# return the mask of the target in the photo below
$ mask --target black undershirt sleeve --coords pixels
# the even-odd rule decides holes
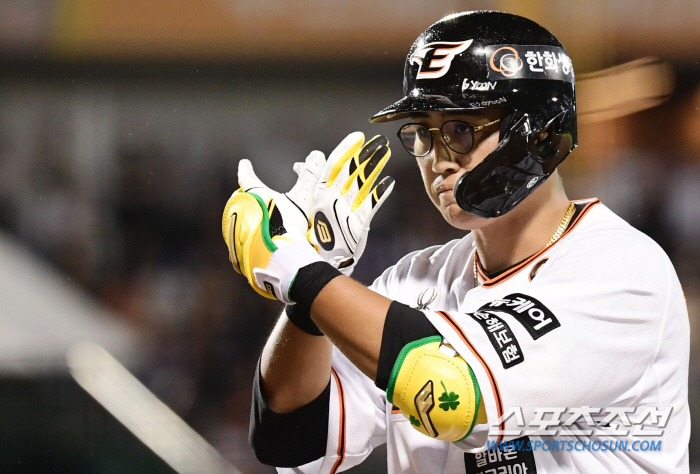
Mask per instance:
[[[384,325],[375,385],[386,392],[391,372],[400,352],[406,344],[423,338],[440,334],[421,311],[395,301],[389,307]]]
[[[261,463],[278,467],[297,467],[313,461],[325,456],[329,415],[330,391],[330,380],[324,391],[315,399],[309,403],[290,413],[280,414],[273,411],[269,408],[262,394],[260,376],[260,361],[258,363],[253,383],[253,391],[249,435],[249,443],[256,457]]]

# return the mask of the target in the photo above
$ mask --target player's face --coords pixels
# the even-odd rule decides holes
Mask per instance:
[[[500,122],[474,132],[474,145],[468,153],[462,154],[455,152],[447,146],[438,130],[432,132],[433,145],[431,150],[426,156],[416,157],[428,195],[449,224],[463,230],[472,230],[480,228],[487,224],[490,220],[470,214],[460,208],[456,202],[453,191],[454,186],[461,175],[471,170],[484,160],[498,146],[499,138]],[[440,128],[446,121],[459,120],[475,126],[486,124],[505,115],[505,112],[498,110],[485,110],[477,113],[461,114],[447,114],[439,112],[433,112],[412,116],[410,122],[422,124],[429,128]]]

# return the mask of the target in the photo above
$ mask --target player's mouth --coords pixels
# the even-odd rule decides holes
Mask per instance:
[[[444,187],[439,189],[438,192],[437,197],[439,201],[441,206],[449,206],[456,202],[453,191],[453,189],[450,185],[449,187]]]
[[[453,185],[451,185],[442,183],[435,187],[435,191],[438,197],[446,193],[452,194],[453,189]]]

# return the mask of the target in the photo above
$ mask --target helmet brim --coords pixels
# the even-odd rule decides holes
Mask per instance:
[[[406,96],[380,111],[370,118],[370,123],[377,123],[386,122],[404,119],[412,113],[458,109],[462,108],[444,96],[428,96],[422,95],[418,97]]]
[[[440,95],[423,95],[415,97],[409,95],[401,99],[380,111],[370,118],[370,123],[380,123],[404,119],[414,113],[439,111],[440,112],[453,112],[479,110],[504,107],[506,103],[505,99],[499,99],[484,101],[485,97],[480,94],[465,94],[462,98],[461,103],[456,103],[447,97]]]

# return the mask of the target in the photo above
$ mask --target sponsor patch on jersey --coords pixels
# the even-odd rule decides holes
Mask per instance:
[[[525,294],[515,293],[494,301],[480,308],[480,311],[499,311],[510,315],[520,322],[532,337],[536,340],[551,331],[561,326],[561,324],[552,312],[542,303],[538,300]]]
[[[563,81],[573,83],[574,79],[573,67],[570,59],[563,48],[554,46],[528,45],[491,45],[484,48],[489,80],[526,79],[542,79]]]
[[[473,319],[479,323],[486,333],[495,350],[498,354],[504,368],[507,369],[516,365],[524,361],[524,356],[518,342],[507,323],[497,315],[487,310],[488,305],[485,305],[479,310],[473,313],[468,313]]]
[[[465,471],[468,473],[479,473],[536,474],[537,470],[534,454],[529,437],[525,436],[511,441],[504,442],[487,451],[472,454],[468,452],[464,454]]]
[[[459,54],[463,53],[471,44],[473,40],[469,40],[458,42],[437,42],[429,43],[417,48],[409,58],[409,63],[419,67],[416,79],[433,79],[442,77],[448,72],[454,58]]]
[[[316,238],[320,245],[323,249],[329,251],[333,249],[335,244],[335,240],[333,231],[330,222],[323,212],[317,212],[314,218],[314,230]]]

